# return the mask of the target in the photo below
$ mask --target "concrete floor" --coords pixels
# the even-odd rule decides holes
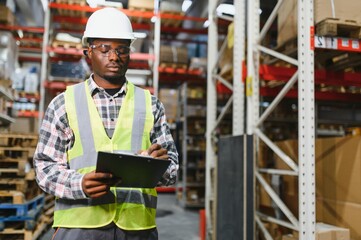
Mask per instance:
[[[159,240],[199,240],[199,214],[198,210],[191,210],[185,209],[179,206],[176,201],[176,197],[174,193],[159,193],[158,200],[157,220],[157,224],[159,236]],[[54,231],[51,229],[43,235],[39,240],[50,240]]]

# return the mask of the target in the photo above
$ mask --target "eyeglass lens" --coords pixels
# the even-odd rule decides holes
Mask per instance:
[[[109,56],[110,52],[114,51],[118,56],[124,55],[128,55],[130,52],[130,48],[126,46],[121,46],[114,49],[112,49],[110,45],[101,44],[99,45],[92,45],[91,48],[95,49],[100,52],[101,52],[103,56]]]

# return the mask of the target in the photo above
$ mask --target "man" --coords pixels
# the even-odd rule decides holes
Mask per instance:
[[[41,126],[39,142],[34,157],[34,165],[38,184],[46,192],[56,196],[53,226],[56,230],[53,239],[69,240],[80,239],[126,239],[131,240],[141,239],[148,240],[159,239],[155,223],[157,192],[153,189],[123,188],[114,187],[118,180],[109,173],[94,172],[96,161],[97,151],[123,151],[136,152],[172,162],[160,182],[165,186],[175,182],[178,166],[178,155],[167,123],[162,103],[147,91],[133,85],[125,77],[129,61],[130,46],[134,38],[131,23],[124,13],[113,8],[104,8],[93,13],[88,20],[83,38],[83,44],[88,44],[86,55],[91,60],[93,73],[85,82],[68,87],[66,91],[53,99],[47,109]]]

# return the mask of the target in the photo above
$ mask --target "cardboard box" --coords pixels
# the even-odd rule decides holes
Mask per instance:
[[[330,18],[336,18],[343,22],[348,21],[355,21],[361,24],[361,16],[360,12],[361,6],[361,1],[347,0],[314,0],[314,21],[315,25],[325,19]],[[279,47],[289,40],[294,39],[297,35],[297,31],[298,14],[297,1],[284,1],[279,11],[277,23],[278,27],[278,34],[277,43]]]
[[[361,230],[360,226],[361,220],[361,192],[360,188],[361,184],[361,136],[351,136],[349,137],[328,138],[316,139],[315,144],[316,190],[317,203],[316,204],[316,215],[317,221],[321,221],[330,224],[350,229],[351,235],[351,239],[361,240]],[[283,176],[283,180],[284,192],[281,196],[294,215],[298,217],[298,178],[290,176]],[[297,140],[289,140],[285,141],[279,142],[276,144],[297,163],[298,153],[297,154],[298,144]],[[276,167],[282,169],[289,169],[282,160],[276,157]]]
[[[169,123],[174,122],[177,120],[177,109],[179,108],[178,105],[178,91],[173,89],[161,88],[159,92],[159,98],[162,103],[163,103],[165,110],[166,117]]]
[[[128,8],[131,9],[144,9],[153,10],[154,8],[154,0],[128,0]]]
[[[361,183],[361,136],[351,136],[349,137],[328,138],[316,139],[315,144],[316,188],[316,196],[329,199],[354,203],[361,204],[361,193],[360,189]],[[297,140],[285,140],[276,144],[297,163],[298,155],[297,151],[298,147],[298,143]],[[290,176],[283,176],[285,192],[290,195],[298,195],[298,185],[297,178]],[[280,159],[276,156],[276,167],[282,169],[289,169],[287,165]]]
[[[361,240],[361,230],[360,226],[361,220],[361,204],[357,204],[351,203],[322,198],[317,198],[317,204],[316,202],[317,209],[316,216],[318,221],[320,221],[341,227],[348,228],[350,232],[350,236],[352,240]],[[337,233],[340,235],[338,239],[344,239],[344,234],[348,233]]]
[[[13,12],[6,6],[0,5],[0,22],[9,25],[14,25],[15,23],[15,18]]]

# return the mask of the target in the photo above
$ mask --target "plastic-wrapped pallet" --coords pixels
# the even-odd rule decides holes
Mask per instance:
[[[77,81],[84,80],[89,72],[86,62],[83,59],[77,62],[68,62],[62,61],[51,63],[50,75],[49,80],[73,80]]]
[[[0,31],[0,78],[6,79],[10,79],[10,77],[15,70],[16,63],[18,59],[18,47],[14,38],[11,32],[4,31]]]

